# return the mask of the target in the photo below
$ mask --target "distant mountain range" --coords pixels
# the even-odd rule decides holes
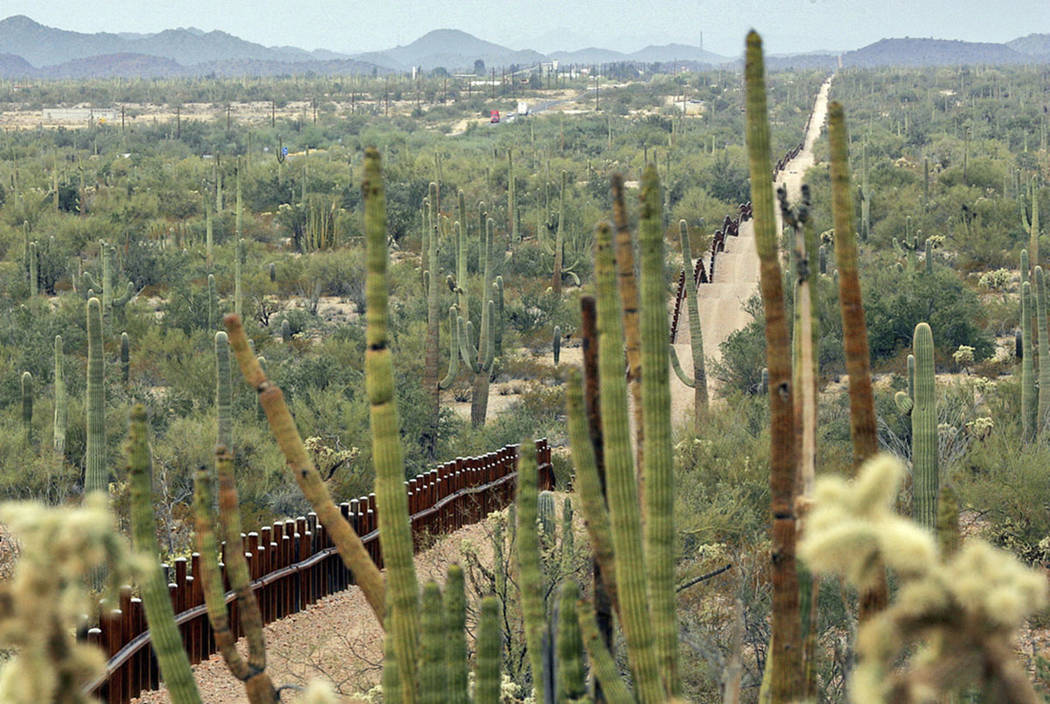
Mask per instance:
[[[596,47],[545,54],[531,50],[514,50],[453,29],[431,31],[410,44],[380,51],[351,55],[321,49],[310,51],[291,46],[268,47],[219,31],[206,32],[193,27],[166,30],[153,34],[121,33],[81,33],[44,26],[21,14],[0,20],[0,78],[74,79],[116,77],[167,77],[322,74],[327,75],[403,72],[419,67],[427,71],[441,66],[451,71],[473,69],[479,59],[489,68],[526,67],[553,60],[563,64],[640,63],[675,63],[696,67],[740,64],[740,59],[721,56],[694,46],[679,44],[655,45],[630,53]],[[1050,34],[1032,34],[1004,44],[967,42],[935,39],[886,39],[846,53],[818,52],[769,58],[771,68],[798,67],[833,68],[841,58],[844,66],[868,67],[894,65],[904,66],[1050,63]]]

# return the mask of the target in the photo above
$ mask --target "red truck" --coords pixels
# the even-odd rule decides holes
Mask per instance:
[[[498,110],[491,110],[490,123],[500,123],[500,114]]]

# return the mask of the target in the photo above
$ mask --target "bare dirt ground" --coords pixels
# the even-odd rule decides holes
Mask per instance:
[[[352,588],[330,596],[300,612],[265,626],[268,660],[267,667],[275,686],[290,685],[303,686],[312,679],[326,679],[344,694],[365,692],[379,682],[382,659],[382,633],[359,588]],[[443,585],[447,568],[451,563],[460,561],[463,542],[470,541],[485,564],[491,563],[490,529],[485,521],[464,528],[440,539],[433,547],[416,556],[417,576],[421,583],[432,578]],[[243,685],[230,674],[220,654],[192,667],[203,701],[213,704],[248,704]],[[166,689],[147,692],[133,701],[142,704],[170,704],[170,698]],[[237,646],[246,654],[246,642],[242,637]],[[283,697],[281,701],[296,701],[293,693]]]

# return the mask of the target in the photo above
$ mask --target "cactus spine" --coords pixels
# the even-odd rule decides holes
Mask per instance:
[[[745,65],[747,133],[755,237],[760,263],[760,286],[766,318],[766,341],[771,421],[770,485],[773,521],[772,534],[772,574],[773,592],[771,649],[771,700],[773,704],[788,702],[802,689],[800,653],[801,645],[798,578],[795,557],[796,523],[794,500],[796,454],[790,345],[778,251],[773,191],[770,181],[770,151],[762,41],[755,31],[748,33]],[[836,234],[840,228],[836,212]]]
[[[85,495],[94,491],[106,491],[108,487],[108,471],[106,467],[105,410],[104,369],[102,334],[102,307],[98,298],[90,298],[87,303],[87,325],[88,347],[87,378],[85,474]]]
[[[150,639],[160,667],[162,677],[174,704],[199,704],[201,700],[178,629],[166,578],[161,567],[153,563],[142,579],[142,598],[150,633]],[[132,534],[135,550],[153,561],[159,553],[155,530],[155,522],[152,504],[152,465],[147,435],[145,409],[138,403],[132,410],[127,451],[132,503],[131,514]]]
[[[394,643],[399,676],[402,682],[402,699],[405,704],[415,701],[419,595],[413,556],[413,546],[407,496],[404,487],[404,467],[399,436],[399,423],[394,393],[392,357],[387,338],[388,294],[387,286],[386,211],[379,155],[375,149],[368,149],[365,156],[363,192],[365,209],[366,257],[366,387],[371,409],[370,413],[375,469],[375,486],[381,543],[391,594],[391,623],[387,627],[395,636]]]
[[[701,419],[708,406],[708,394],[704,361],[701,324],[695,283],[691,280],[693,268],[691,248],[688,233],[688,227],[685,220],[681,220],[679,224],[683,263],[686,278],[685,283],[690,331],[690,345],[693,364],[693,377],[686,374],[682,368],[674,345],[669,345],[671,364],[680,381],[694,390],[694,433],[699,433],[701,429]]]
[[[913,340],[913,351],[916,361],[914,405],[911,412],[912,428],[913,502],[913,517],[917,522],[931,530],[936,530],[937,523],[938,475],[938,446],[932,330],[927,323],[919,323],[915,328]]]
[[[21,376],[20,384],[22,411],[22,418],[24,437],[27,444],[31,441],[32,431],[33,401],[34,403],[33,388],[33,379],[32,375],[29,371],[25,371]]]
[[[63,340],[61,335],[56,335],[54,346],[55,379],[54,386],[54,415],[53,448],[60,463],[64,457],[67,425],[67,407],[66,390],[63,371]]]

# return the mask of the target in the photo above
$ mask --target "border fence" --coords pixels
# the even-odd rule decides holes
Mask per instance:
[[[315,513],[275,523],[242,536],[254,591],[266,624],[303,610],[320,599],[354,585],[353,576],[345,566]],[[510,445],[478,457],[458,458],[406,481],[415,550],[429,545],[431,537],[450,533],[508,505],[514,499],[519,445]],[[106,671],[86,689],[108,704],[128,704],[131,699],[160,685],[160,674],[151,645],[143,605],[128,586],[121,590],[118,604],[102,607],[97,626],[83,631],[80,637],[101,647],[108,659]],[[184,645],[193,665],[201,662],[217,651],[204,603],[202,585],[195,578],[199,571],[199,555],[194,553],[190,559],[180,558],[164,568],[169,576],[169,589]],[[375,493],[340,504],[341,512],[361,538],[376,565],[383,568],[377,524]],[[554,488],[550,446],[546,439],[536,441],[540,488]],[[238,638],[243,635],[233,592],[228,590],[225,598],[230,610],[230,628]]]

